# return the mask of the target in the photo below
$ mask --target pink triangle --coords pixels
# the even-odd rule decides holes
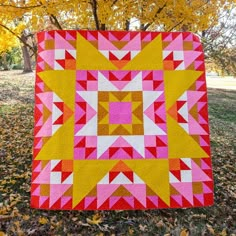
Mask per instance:
[[[153,102],[144,112],[145,115],[147,116],[155,123],[154,107]]]
[[[38,137],[48,137],[52,136],[52,116],[50,116],[43,125],[39,131],[35,136]]]
[[[203,146],[209,146],[209,145],[203,138],[202,139],[200,135],[200,145]]]
[[[197,57],[202,54],[202,52],[194,51],[184,51],[184,57],[185,67],[187,68],[188,66],[192,64]]]
[[[37,82],[37,86],[42,90],[44,89],[44,83],[42,82],[38,83]]]
[[[118,50],[110,41],[105,38],[102,34],[98,33],[98,50]]]
[[[211,169],[211,167],[203,160],[201,160],[201,168],[204,170]]]
[[[121,197],[119,196],[111,196],[109,199],[109,204],[110,208],[114,206],[113,205],[117,202],[118,202]]]
[[[212,191],[207,185],[203,183],[202,186],[203,186],[203,190],[204,194],[208,193],[212,193]]]
[[[144,42],[148,42],[152,41],[151,33],[148,33],[144,38],[142,41]]]
[[[165,51],[167,50],[172,51],[183,50],[183,39],[182,34],[178,34],[180,35],[178,36],[173,40],[172,41],[165,49]]]
[[[205,84],[205,81],[196,81],[196,88],[197,90],[202,87],[203,84]]]
[[[70,34],[68,33],[70,32],[66,32],[66,40],[75,40],[75,38]]]
[[[194,197],[198,199],[198,201],[202,203],[203,205],[204,203],[204,199],[203,194],[194,194]]]
[[[75,49],[69,42],[68,43],[66,39],[61,36],[61,35],[56,32],[55,33],[55,49],[66,49],[64,50],[68,49],[66,50],[70,49],[74,50]]]
[[[130,41],[130,33],[127,33],[122,39],[122,41]]]
[[[192,162],[192,181],[195,182],[209,181],[211,180],[208,175],[206,175],[202,169],[193,161]]]
[[[118,41],[118,39],[110,32],[108,33],[109,37],[108,37],[110,41]]]
[[[48,110],[52,112],[53,95],[53,92],[43,92],[45,93],[41,93],[37,94],[38,97],[47,108]]]
[[[183,40],[186,41],[191,41],[192,42],[193,41],[193,37],[192,34],[190,34]]]
[[[39,206],[41,206],[50,198],[47,196],[40,196],[39,201]]]
[[[45,39],[48,40],[53,40],[55,39],[51,36],[53,35],[51,35],[47,32],[45,32]]]
[[[172,37],[172,33],[168,33],[170,34],[166,37],[165,37],[163,41],[172,41],[173,40]]]
[[[32,196],[40,196],[40,185],[32,192]]]
[[[198,118],[199,124],[208,124],[208,122],[200,115],[198,115]]]
[[[40,172],[41,170],[41,162],[39,162],[37,166],[32,170],[35,172]]]
[[[189,122],[189,134],[192,135],[207,135],[207,133],[199,124],[189,113],[189,118],[188,116]]]
[[[72,186],[69,184],[51,184],[50,187],[50,207],[60,198],[64,195],[63,194]]]
[[[171,195],[172,199],[173,198],[181,207],[183,203],[182,202],[182,196],[180,195]]]
[[[92,41],[97,41],[97,40],[91,33],[87,32],[87,40]]]
[[[133,209],[134,207],[134,197],[130,196],[125,196],[127,197],[122,197]]]
[[[166,110],[164,102],[156,111],[155,113],[163,120],[165,121],[166,119],[166,111],[165,113]]]
[[[35,149],[40,149],[41,148],[43,144],[42,139],[40,139],[40,140],[35,147]]]
[[[61,197],[61,207],[62,207],[68,203],[72,198],[73,197],[68,196],[65,196]]]
[[[157,207],[158,207],[158,197],[156,196],[148,196],[147,198]]]
[[[172,186],[185,198],[192,204],[193,204],[193,195],[192,182],[188,182],[184,183],[182,182],[178,182],[180,183],[171,183]]]
[[[127,50],[129,51],[136,50],[134,51],[141,50],[141,41],[140,34],[137,34],[136,36],[123,47],[122,50]]]
[[[146,185],[144,184],[124,184],[126,185],[122,185],[140,202],[143,206],[146,206]]]
[[[35,178],[36,179],[32,181],[32,183],[37,184],[49,184],[50,182],[50,176],[51,168],[51,164],[49,161],[48,164],[43,168],[45,169],[42,169],[38,176]]]
[[[190,111],[190,110],[200,99],[205,93],[206,92],[196,91],[187,91],[188,111]]]
[[[86,107],[86,116],[87,122],[93,118],[97,113],[87,102]]]
[[[98,184],[97,187],[97,202],[99,208],[112,194],[120,185],[118,184]]]
[[[198,102],[197,106],[198,104],[198,111],[199,111],[208,103],[204,102]]]
[[[203,61],[196,61],[194,62],[195,68],[196,69],[198,69],[203,63]]]
[[[53,50],[46,50],[41,52],[40,51],[39,56],[41,56],[46,63],[52,68],[54,68],[55,55],[55,51]]]
[[[85,202],[84,205],[86,209],[96,198],[97,197],[86,197],[85,200]]]
[[[193,49],[194,49],[198,48],[201,44],[198,42],[193,42]]]
[[[43,124],[43,117],[42,115],[38,121],[35,126],[38,127],[38,126],[42,126]]]

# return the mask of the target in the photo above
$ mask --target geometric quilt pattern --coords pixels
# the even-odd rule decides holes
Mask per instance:
[[[35,89],[35,107],[34,148],[31,191],[31,206],[39,209],[78,210],[112,210],[200,207],[213,205],[213,183],[209,135],[207,99],[203,50],[198,37],[188,32],[145,32],[57,30],[38,33],[38,52]]]

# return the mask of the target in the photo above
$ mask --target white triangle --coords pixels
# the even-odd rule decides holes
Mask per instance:
[[[70,55],[74,57],[76,60],[76,50],[65,50],[68,51]]]
[[[56,93],[53,93],[53,102],[63,102],[60,98]]]
[[[186,131],[189,135],[189,124],[187,123],[177,123]]]
[[[73,184],[73,173],[70,174],[72,175],[70,175],[64,180],[62,184]]]
[[[120,173],[114,178],[110,184],[133,184],[122,172]]]
[[[98,90],[101,91],[118,91],[120,90],[109,81],[108,80],[103,74],[99,72],[98,75]]]
[[[52,111],[52,124],[64,113],[54,104],[53,104]]]
[[[87,124],[82,127],[82,129],[81,129],[77,132],[75,136],[92,136],[92,135],[96,136],[97,134],[97,115],[95,115]]]
[[[162,129],[158,127],[158,125],[154,123],[151,119],[144,114],[144,134],[147,135],[166,135],[166,134]]]
[[[169,182],[172,183],[179,183],[180,182],[170,171],[169,173]]]
[[[109,51],[105,50],[99,50],[100,53],[104,56],[109,59]]]
[[[139,154],[143,157],[145,156],[144,153],[144,136],[142,135],[132,136],[132,135],[130,136],[122,136]]]
[[[54,70],[64,70],[64,69],[60,64],[55,61],[54,64]]]
[[[133,51],[135,50],[131,51],[131,59],[132,59],[137,55],[138,55],[140,51]]]
[[[50,170],[53,170],[60,161],[61,160],[51,160],[50,163],[51,167],[50,165]]]
[[[178,67],[174,70],[185,70],[185,66],[183,61],[179,66],[178,64]]]
[[[192,166],[192,159],[190,158],[181,158],[181,162],[182,160],[191,170]]]
[[[134,173],[133,176],[134,180],[133,181],[134,184],[145,184],[145,183],[139,176]]]
[[[97,156],[98,158],[113,144],[119,136],[98,136],[97,139]]]
[[[187,101],[187,92],[184,92],[178,99],[177,101]]]
[[[132,79],[131,82],[130,82],[121,90],[124,91],[142,91],[142,74],[141,72],[139,73],[135,76],[136,77]]]
[[[129,51],[125,50],[110,50],[110,52],[114,55],[120,60],[125,56],[127,55],[128,52],[129,54]]]
[[[96,91],[77,91],[77,95],[78,94],[93,108],[96,112],[97,110],[97,106],[98,92]]]
[[[109,184],[109,174],[105,175],[102,179],[102,180],[99,181],[98,184]]]
[[[188,114],[187,101],[178,111],[179,114],[187,121],[188,121]]]
[[[143,91],[143,110],[145,111],[150,105],[154,103],[154,101],[164,92],[162,91]]]
[[[54,133],[63,125],[58,124],[60,125],[52,125],[52,135],[56,134]]]

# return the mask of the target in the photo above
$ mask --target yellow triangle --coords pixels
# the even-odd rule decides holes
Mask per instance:
[[[186,157],[193,158],[202,158],[209,157],[208,155],[199,145],[192,137],[188,135],[185,131],[172,117],[167,114],[168,140],[168,148],[169,158],[182,158]]]
[[[36,160],[51,160],[55,159],[66,160],[73,160],[74,141],[73,136],[74,138],[74,116],[73,116],[67,120],[66,123],[61,126],[56,132],[47,142],[43,147],[36,157]]]
[[[99,124],[104,124],[105,125],[109,124],[109,115],[104,116],[100,121],[99,119]]]
[[[52,91],[56,93],[71,110],[74,111],[75,97],[75,90],[76,72],[74,71],[67,70],[65,71],[51,71],[39,72],[38,75]]]
[[[168,160],[149,160],[145,159],[147,160],[124,160],[124,163],[134,171],[145,183],[148,186],[168,205],[170,204],[169,177],[169,167]]]
[[[162,40],[161,35],[159,35],[151,42],[135,57],[126,65],[123,68],[123,70],[154,70],[163,69],[162,54],[163,49],[162,48]]]
[[[86,70],[100,70],[98,69],[107,70],[117,70],[116,66],[115,66],[106,58],[90,43],[78,33],[77,36],[77,56],[76,67],[77,69]]]
[[[129,92],[125,97],[123,97],[121,101],[124,102],[128,102],[132,101],[132,93]]]
[[[164,80],[165,88],[166,104],[166,108],[167,110],[171,108],[172,106],[181,95],[196,81],[203,72],[199,71],[188,71],[185,70],[181,71],[164,71]]]
[[[109,127],[109,134],[111,134],[121,125],[117,124],[110,124]],[[109,123],[110,122],[106,123],[109,124]]]
[[[84,160],[80,161],[74,161],[74,179],[73,190],[74,188],[73,195],[73,207],[75,207],[85,196],[89,194],[89,193],[97,184],[119,161],[115,160],[103,161],[105,160],[95,160],[89,161]]]

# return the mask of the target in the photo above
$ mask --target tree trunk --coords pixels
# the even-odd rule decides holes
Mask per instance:
[[[23,45],[22,47],[22,51],[24,63],[24,67],[23,72],[26,73],[32,72],[32,69],[30,55],[28,49],[26,45]],[[23,41],[26,41],[27,40],[25,36],[24,35],[23,33],[21,37]]]
[[[2,57],[3,61],[3,69],[6,71],[10,70],[10,69],[7,62],[7,53],[3,53]]]

